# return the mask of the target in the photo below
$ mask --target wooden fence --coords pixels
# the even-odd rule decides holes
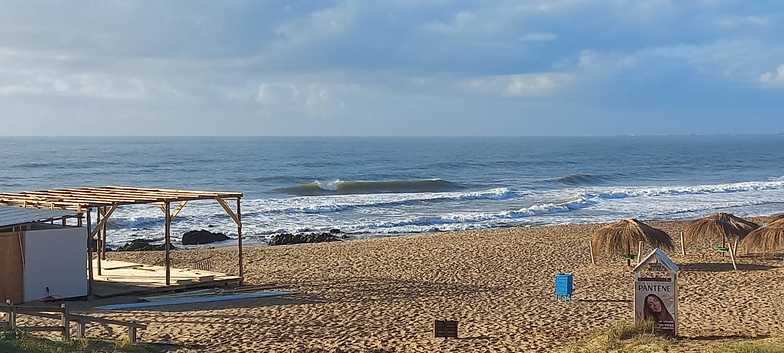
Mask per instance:
[[[138,342],[137,330],[148,327],[144,324],[133,321],[128,322],[124,321],[107,319],[71,313],[67,305],[63,304],[57,307],[51,306],[24,306],[14,305],[9,302],[5,304],[0,304],[0,313],[5,313],[7,317],[7,322],[0,321],[0,328],[5,328],[13,332],[17,330],[32,332],[57,332],[62,334],[64,341],[69,342],[71,339],[71,322],[77,323],[77,338],[84,338],[86,334],[87,324],[92,323],[103,325],[113,325],[122,326],[127,328],[129,343],[134,344]],[[24,315],[59,320],[60,325],[48,326],[21,326],[17,325],[17,316]]]

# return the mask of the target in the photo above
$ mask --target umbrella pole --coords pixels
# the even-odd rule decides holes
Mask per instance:
[[[643,246],[643,241],[639,241],[638,243],[638,247],[637,262],[639,265],[641,258]]]
[[[595,260],[592,246],[592,242],[589,242],[589,248],[591,260],[592,265],[596,265],[596,264]]]
[[[737,267],[735,258],[734,254],[735,250],[732,248],[732,244],[729,244],[729,255],[730,255],[733,267],[734,270],[737,271]]]
[[[681,252],[683,256],[686,256],[685,245],[684,238],[684,234],[682,230],[680,232],[680,236]]]
[[[626,251],[627,267],[631,267],[631,262],[630,245],[630,241],[627,240],[627,247]]]

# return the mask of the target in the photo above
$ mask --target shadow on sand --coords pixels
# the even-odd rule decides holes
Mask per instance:
[[[684,271],[704,272],[723,272],[734,271],[732,264],[728,262],[726,263],[689,263],[680,265]],[[739,271],[761,271],[776,268],[775,266],[756,264],[748,264],[738,263],[737,266]]]

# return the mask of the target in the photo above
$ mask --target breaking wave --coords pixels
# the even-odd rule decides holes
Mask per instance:
[[[352,181],[337,180],[330,182],[324,182],[317,180],[309,183],[277,189],[277,191],[299,196],[339,195],[362,194],[393,193],[411,193],[444,192],[464,189],[465,188],[455,183],[440,179],[416,179],[412,180]]]
[[[506,200],[516,198],[526,194],[514,191],[507,188],[495,188],[481,191],[465,192],[421,193],[395,194],[370,194],[345,196],[301,197],[273,200],[248,200],[249,206],[257,212],[280,213],[323,213],[336,212],[363,207],[383,207],[405,205],[411,204],[456,201],[485,200]]]
[[[601,175],[588,174],[578,173],[551,179],[548,180],[549,182],[572,186],[587,185],[599,185],[607,181],[609,177]]]

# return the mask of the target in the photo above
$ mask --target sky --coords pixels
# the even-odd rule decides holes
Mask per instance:
[[[711,0],[538,0],[490,1],[411,0],[313,1],[250,1],[0,0],[0,135],[312,136],[618,135],[633,134],[747,134],[784,133],[784,1]]]

